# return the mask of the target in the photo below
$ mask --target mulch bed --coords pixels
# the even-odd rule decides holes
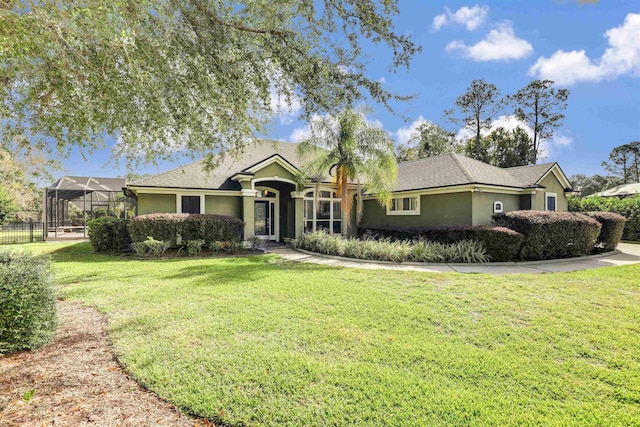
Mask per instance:
[[[22,352],[0,358],[0,426],[78,426],[85,425],[118,426],[213,426],[209,422],[188,417],[150,391],[144,389],[126,374],[115,359],[106,332],[107,318],[95,310],[77,303],[63,302],[58,303],[58,311],[61,322],[55,341],[37,350]]]

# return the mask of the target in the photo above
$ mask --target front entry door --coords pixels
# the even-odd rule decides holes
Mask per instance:
[[[256,236],[263,239],[274,240],[276,239],[274,226],[275,208],[275,203],[271,200],[259,200],[255,201],[254,210],[254,232]]]

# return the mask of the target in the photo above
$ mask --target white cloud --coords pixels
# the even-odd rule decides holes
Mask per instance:
[[[566,52],[562,50],[555,52],[550,58],[540,57],[529,70],[529,75],[541,79],[549,79],[560,85],[570,85],[580,81],[591,81],[596,82],[606,79],[611,79],[627,74],[634,76],[640,76],[640,14],[629,13],[621,26],[612,28],[605,32],[605,36],[608,40],[609,46],[599,59],[593,60],[587,56],[584,50]]]
[[[489,7],[487,6],[482,6],[476,5],[472,7],[463,6],[453,13],[447,8],[445,6],[445,13],[438,15],[434,17],[432,27],[433,31],[439,31],[443,26],[453,24],[455,23],[466,26],[467,30],[472,31],[478,28],[486,19],[488,15]]]
[[[422,124],[428,122],[421,114],[417,119],[408,125],[400,128],[395,132],[390,133],[396,140],[398,145],[407,144],[415,133],[417,132],[417,128]]]
[[[290,100],[287,100],[286,96],[279,94],[274,84],[271,84],[270,91],[270,108],[274,115],[278,117],[281,124],[288,124],[292,123],[299,113],[302,107],[300,99],[296,96],[292,96]]]
[[[492,29],[483,40],[473,45],[469,46],[460,40],[455,40],[449,43],[446,47],[446,51],[460,51],[464,57],[480,62],[491,61],[505,61],[522,59],[527,57],[533,52],[533,48],[531,44],[525,40],[517,37],[510,22],[505,22],[495,29]]]
[[[289,141],[291,142],[298,143],[303,140],[307,139],[312,136],[311,135],[311,129],[309,125],[308,124],[304,126],[296,128],[293,130],[289,137]]]

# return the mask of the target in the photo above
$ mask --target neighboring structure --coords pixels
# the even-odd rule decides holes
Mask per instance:
[[[614,197],[623,198],[632,197],[640,194],[640,183],[633,183],[631,184],[626,184],[620,185],[592,195],[592,196],[607,197]]]
[[[245,220],[245,238],[255,235],[265,239],[282,241],[286,238],[294,238],[306,231],[325,229],[332,234],[354,235],[354,208],[349,222],[343,215],[335,184],[329,179],[299,183],[300,170],[305,161],[299,157],[296,144],[280,142],[261,142],[238,157],[225,156],[213,170],[206,172],[202,160],[128,184],[127,190],[138,198],[138,213],[209,213],[233,216]],[[493,213],[520,209],[567,210],[567,193],[572,192],[569,182],[557,163],[502,169],[455,154],[445,155],[399,164],[399,172],[392,205],[388,208],[380,206],[373,196],[365,196],[363,225],[428,226],[474,224],[489,224]],[[316,188],[318,192],[318,207],[314,208]]]

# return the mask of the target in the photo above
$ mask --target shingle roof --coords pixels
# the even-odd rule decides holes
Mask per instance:
[[[241,190],[239,183],[230,179],[234,175],[242,172],[266,159],[278,154],[296,168],[300,168],[302,162],[297,151],[297,144],[277,141],[262,141],[253,146],[247,147],[245,151],[238,156],[226,155],[217,167],[209,172],[204,170],[204,160],[199,160],[171,170],[130,183],[133,186],[206,189]]]
[[[505,169],[496,167],[455,153],[441,155],[398,164],[398,175],[394,191],[404,191],[472,184],[480,184],[519,188],[528,188],[536,185],[555,163],[525,166]],[[277,154],[299,170],[303,163],[297,151],[297,144],[277,141],[263,141],[254,146],[249,147],[237,157],[226,155],[217,167],[209,172],[204,171],[204,160],[199,160],[159,174],[130,183],[131,186],[207,189],[239,190],[242,186],[237,182],[230,178]]]
[[[448,153],[441,155],[398,164],[398,176],[395,191],[404,191],[472,184],[481,184],[520,188],[534,187],[538,182],[554,164],[534,165],[503,169],[464,156],[456,153]]]
[[[519,177],[520,180],[529,187],[532,187],[539,183],[539,182],[556,163],[546,163],[544,164],[540,164],[523,166],[508,168],[506,170],[513,175]]]

